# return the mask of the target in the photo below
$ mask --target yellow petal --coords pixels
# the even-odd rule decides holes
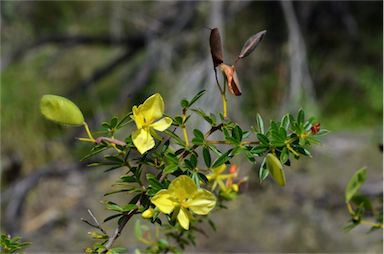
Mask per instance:
[[[214,194],[204,189],[201,189],[196,192],[196,194],[191,198],[192,199],[183,205],[187,207],[193,212],[200,215],[205,215],[207,214],[215,207],[216,203],[216,198]]]
[[[185,208],[181,208],[177,216],[178,221],[182,227],[186,230],[189,230],[189,221],[188,212]]]
[[[156,193],[154,197],[152,197],[151,202],[162,212],[166,214],[170,214],[173,210],[176,207],[177,203],[173,201],[173,197],[172,193],[168,190],[160,190],[160,191]]]
[[[143,126],[145,122],[144,121],[144,117],[143,115],[137,106],[133,106],[132,110],[133,116],[134,117],[132,117],[136,124],[137,128],[137,129],[141,129]]]
[[[180,203],[184,201],[184,200],[192,197],[197,191],[197,187],[193,180],[189,177],[185,175],[181,175],[173,180],[170,184],[168,188],[168,190],[172,192]]]
[[[146,124],[150,124],[154,122],[156,120],[161,118],[164,112],[164,102],[160,94],[156,93],[145,100],[145,101],[142,105],[141,109],[139,106],[139,109],[143,115],[145,120]]]
[[[152,124],[151,123],[151,127],[158,131],[163,131],[170,127],[172,123],[172,119],[168,117],[165,117],[161,119]]]
[[[140,153],[143,154],[147,151],[151,149],[155,146],[155,142],[149,132],[144,129],[138,129],[140,130],[136,130],[132,135],[132,139],[134,144]]]

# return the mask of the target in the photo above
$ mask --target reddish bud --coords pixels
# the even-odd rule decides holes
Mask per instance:
[[[320,123],[318,123],[314,124],[311,128],[311,132],[313,135],[317,134],[320,130]]]

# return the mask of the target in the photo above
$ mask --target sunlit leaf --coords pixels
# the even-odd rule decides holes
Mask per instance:
[[[42,114],[48,119],[57,123],[62,124],[68,125],[79,126],[84,124],[84,118],[82,113],[78,107],[71,101],[66,98],[60,96],[54,95],[45,95],[41,98],[40,105],[40,109]]]
[[[349,181],[346,188],[345,195],[345,201],[348,202],[349,202],[359,189],[364,182],[365,182],[367,175],[367,170],[366,168],[362,168],[357,171],[356,171],[352,177]]]

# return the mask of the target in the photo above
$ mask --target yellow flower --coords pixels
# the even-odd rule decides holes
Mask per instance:
[[[132,117],[136,123],[137,129],[132,135],[132,139],[134,144],[140,153],[143,154],[147,151],[151,149],[155,146],[155,142],[152,136],[157,134],[153,130],[163,131],[170,127],[172,123],[172,119],[168,117],[162,118],[164,111],[164,102],[160,94],[156,93],[145,100],[145,102],[137,107],[135,105],[132,109],[133,115]]]
[[[198,189],[196,185],[191,178],[185,175],[181,175],[173,180],[167,189],[161,190],[150,200],[162,213],[169,214],[174,210],[174,216],[177,216],[177,220],[184,229],[188,230],[191,216],[192,218],[191,212],[200,215],[206,215],[215,207],[216,201],[216,197],[210,192],[204,189]]]
[[[229,174],[222,174],[222,172],[226,169],[226,165],[224,164],[221,165],[221,166],[212,169],[212,173],[207,175],[206,174],[207,179],[211,182],[213,181],[212,190],[215,190],[217,186],[217,185],[224,191],[227,189],[223,181],[224,180],[233,177],[234,174],[233,173]]]

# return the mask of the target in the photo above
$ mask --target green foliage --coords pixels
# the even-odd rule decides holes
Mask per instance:
[[[349,214],[351,218],[348,222],[344,227],[344,231],[349,231],[361,224],[371,226],[368,232],[372,232],[379,229],[383,229],[383,212],[382,201],[381,197],[376,197],[374,198],[366,196],[367,195],[358,194],[358,191],[363,184],[364,184],[367,177],[367,168],[361,168],[355,172],[349,181],[346,187],[345,194],[345,198]],[[373,203],[380,203],[374,207]],[[373,217],[374,220],[368,220]]]
[[[347,187],[346,188],[346,194],[345,199],[348,203],[357,192],[364,183],[366,179],[367,175],[367,170],[366,168],[362,168],[357,171],[354,174],[348,183]]]
[[[0,244],[1,250],[0,248],[1,253],[15,253],[20,254],[24,253],[21,251],[23,250],[31,243],[22,241],[22,238],[17,236],[12,238],[10,235],[5,234],[1,234]]]
[[[318,144],[321,136],[326,134],[327,130],[320,128],[313,118],[306,119],[304,111],[300,109],[296,117],[290,114],[284,115],[280,121],[271,121],[268,127],[258,113],[256,119],[257,128],[247,130],[221,114],[207,114],[201,109],[194,107],[195,103],[205,94],[203,90],[190,99],[181,100],[181,115],[172,118],[173,127],[159,133],[154,130],[149,133],[155,140],[155,145],[144,153],[138,152],[133,134],[118,140],[121,130],[126,128],[133,121],[140,125],[144,121],[139,119],[140,115],[129,113],[121,118],[115,117],[101,124],[107,136],[94,138],[85,123],[88,137],[78,140],[93,143],[89,153],[83,160],[94,158],[90,166],[104,166],[106,172],[113,170],[121,170],[121,176],[114,185],[115,189],[105,194],[107,196],[120,194],[129,197],[126,203],[118,204],[108,200],[104,202],[106,209],[114,212],[103,221],[116,221],[119,228],[124,226],[133,215],[147,213],[142,216],[155,225],[157,233],[153,236],[150,232],[150,228],[137,222],[135,228],[136,237],[147,246],[145,252],[152,253],[179,252],[190,244],[195,244],[195,234],[198,232],[206,234],[198,224],[206,221],[214,228],[213,222],[206,216],[190,213],[188,220],[189,230],[184,230],[185,226],[180,226],[179,210],[188,208],[176,207],[174,211],[166,212],[151,201],[157,194],[166,190],[174,178],[183,175],[190,177],[197,188],[210,189],[216,198],[216,209],[225,208],[225,203],[234,199],[239,194],[239,188],[247,179],[239,179],[236,166],[231,163],[234,157],[243,155],[255,166],[260,156],[263,160],[259,171],[260,183],[270,176],[281,186],[287,184],[282,166],[289,166],[292,158],[298,159],[303,156],[310,156],[310,148],[312,144]],[[86,250],[91,253],[118,253],[119,249],[114,249],[106,244],[111,238],[103,230],[102,234],[92,232],[91,237],[97,241],[92,247]],[[197,117],[208,122],[210,126],[207,130],[194,129],[190,145],[187,129],[190,117]],[[144,105],[155,105],[162,102],[161,96],[157,95]],[[158,119],[162,113],[147,107],[143,117],[151,117],[148,112],[156,114]],[[221,139],[215,141],[210,138],[213,133],[218,133]],[[168,206],[168,201],[156,201]],[[227,165],[232,165],[228,173]],[[164,193],[160,199],[168,197]],[[99,155],[104,152],[104,156]]]

